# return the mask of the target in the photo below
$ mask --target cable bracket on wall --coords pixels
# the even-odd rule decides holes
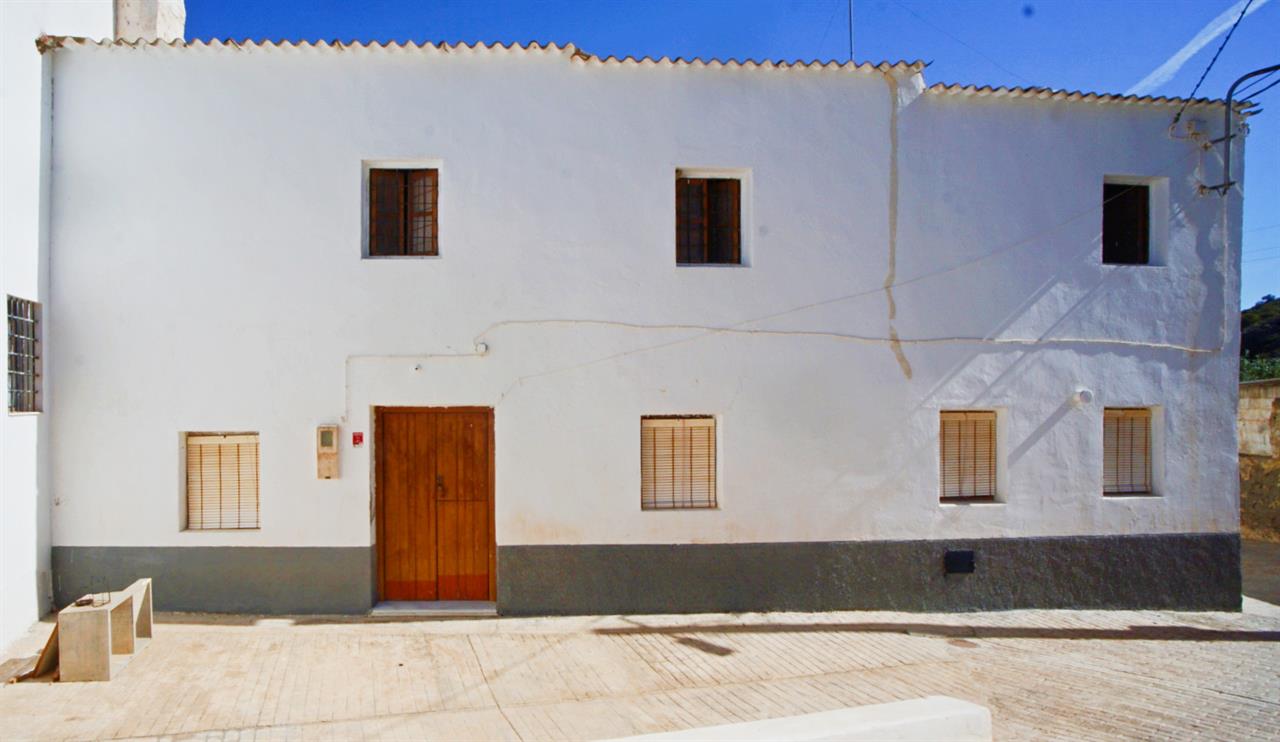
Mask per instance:
[[[1263,75],[1268,75],[1280,69],[1280,65],[1273,65],[1252,71],[1242,76],[1232,83],[1227,94],[1225,104],[1223,136],[1212,141],[1213,145],[1219,143],[1223,144],[1223,159],[1224,175],[1222,183],[1215,185],[1200,185],[1201,192],[1215,191],[1220,195],[1225,196],[1229,190],[1235,183],[1231,178],[1231,143],[1238,135],[1233,130],[1233,116],[1235,112],[1234,95],[1240,84],[1250,79]]]

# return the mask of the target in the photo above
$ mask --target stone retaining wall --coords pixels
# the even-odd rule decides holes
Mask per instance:
[[[1242,383],[1240,391],[1238,427],[1239,435],[1241,530],[1245,538],[1280,541],[1280,379]]]

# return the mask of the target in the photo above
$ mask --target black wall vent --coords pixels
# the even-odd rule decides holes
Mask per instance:
[[[967,574],[975,572],[975,552],[972,550],[946,550],[944,558],[944,572],[947,574]]]

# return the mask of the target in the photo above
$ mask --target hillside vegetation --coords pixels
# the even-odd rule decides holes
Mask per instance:
[[[1242,381],[1247,381],[1280,377],[1280,298],[1268,294],[1252,307],[1241,312],[1241,327],[1242,335],[1240,371]]]

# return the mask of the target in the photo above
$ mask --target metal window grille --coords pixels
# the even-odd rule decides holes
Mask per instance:
[[[438,256],[437,214],[438,208],[438,169],[401,169],[373,168],[369,172],[369,255],[374,256]]]
[[[33,301],[7,296],[8,333],[8,383],[10,412],[36,412],[40,410],[40,342],[39,337],[40,305]]]
[[[940,495],[942,500],[993,500],[996,496],[996,414],[992,411],[943,411],[940,417]]]
[[[710,509],[716,507],[716,425],[713,417],[644,417],[641,421],[641,504],[643,510],[680,509]]]
[[[187,529],[192,530],[233,529],[255,529],[259,527],[259,442],[257,433],[227,434],[187,433],[186,439]]]
[[[1151,410],[1138,408],[1106,408],[1104,412],[1104,463],[1103,494],[1148,494],[1152,493],[1151,476]]]
[[[694,178],[678,177],[676,187],[676,240],[678,264],[741,264],[741,181],[736,178]]]

